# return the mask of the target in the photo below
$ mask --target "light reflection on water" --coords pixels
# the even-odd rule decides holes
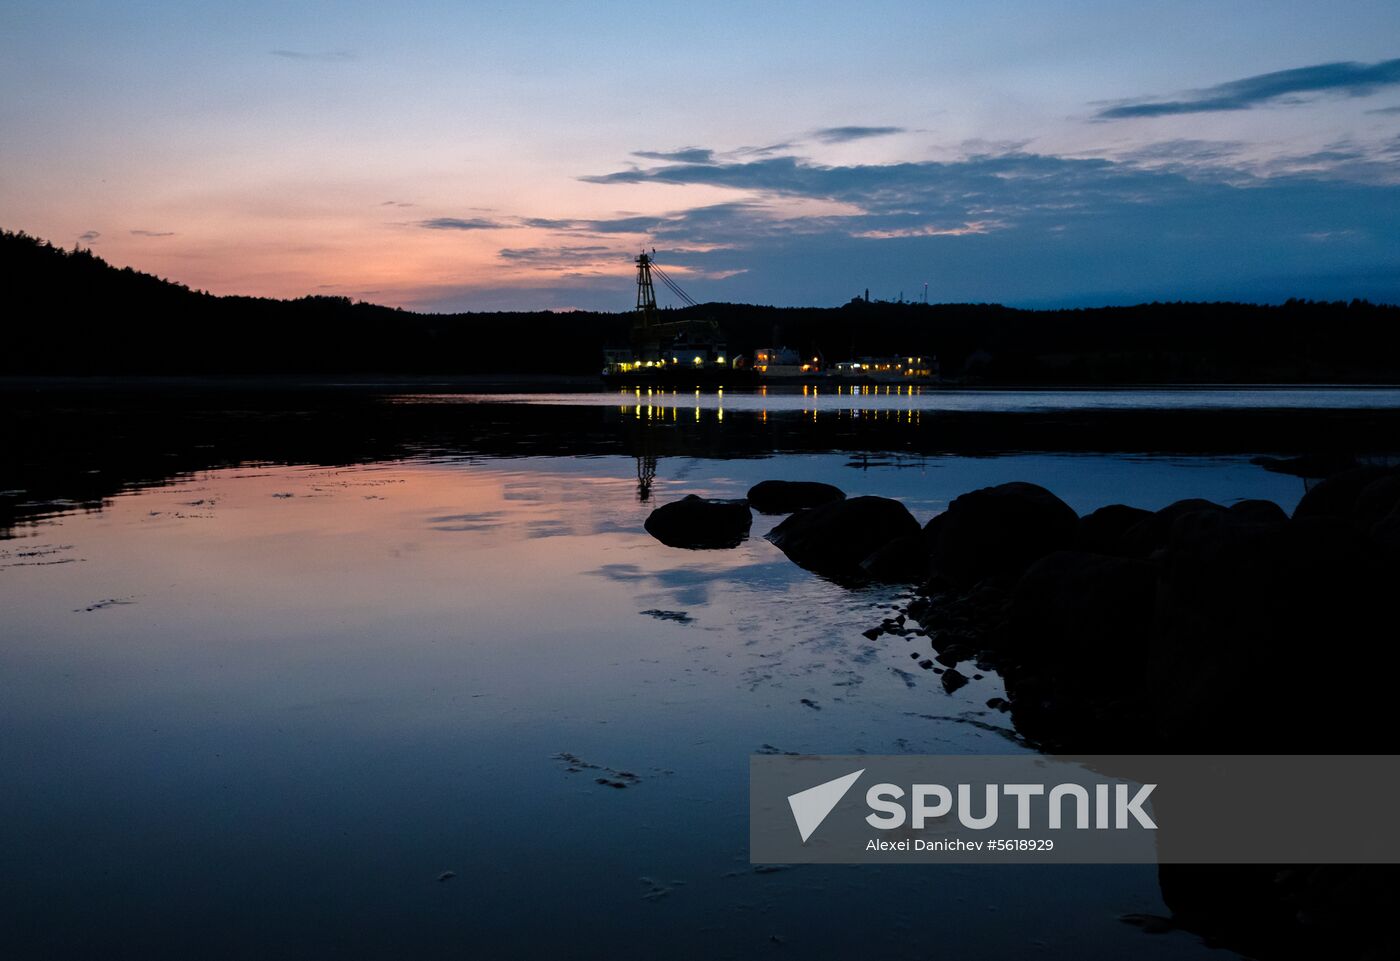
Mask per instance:
[[[553,393],[400,395],[398,403],[472,403],[599,407],[616,406],[621,413],[654,420],[676,420],[685,415],[700,421],[702,411],[715,411],[722,421],[724,410],[757,413],[765,419],[769,413],[799,412],[813,419],[822,413],[851,417],[882,417],[916,424],[924,412],[1032,413],[1058,411],[1171,410],[1335,410],[1400,408],[1400,389],[1392,387],[1202,387],[1176,388],[971,390],[894,384],[849,386],[840,384],[719,390],[639,388],[599,392]]]
[[[747,756],[755,751],[1001,753],[1024,750],[984,702],[1002,690],[989,676],[950,696],[909,657],[921,641],[861,636],[901,599],[899,588],[841,589],[794,567],[761,537],[778,519],[756,516],[752,537],[735,551],[689,552],[666,549],[641,530],[650,506],[689,493],[732,498],[767,476],[827,480],[851,492],[900,496],[923,522],[963,490],[1027,476],[1042,482],[1083,512],[1113,499],[1153,508],[1187,494],[1221,500],[1268,496],[1291,510],[1302,486],[1240,459],[1025,455],[990,459],[931,457],[850,467],[846,455],[816,454],[738,461],[663,456],[651,466],[644,503],[633,458],[424,459],[341,468],[248,467],[211,471],[116,498],[104,511],[58,516],[0,544],[0,603],[7,615],[0,664],[0,817],[7,826],[0,917],[55,957],[118,945],[137,955],[160,949],[267,956],[521,954],[742,957],[783,947],[811,958],[937,952],[958,957],[1199,957],[1207,951],[1186,935],[1149,938],[1115,920],[1123,913],[1163,913],[1152,868],[801,868],[758,874],[746,863]],[[639,779],[622,790],[595,781],[623,770]]]

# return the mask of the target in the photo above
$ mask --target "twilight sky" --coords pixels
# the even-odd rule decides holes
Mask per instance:
[[[630,258],[645,244],[696,299],[834,306],[869,287],[873,297],[968,301],[1038,306],[1213,298],[1277,301],[1292,296],[1400,301],[1400,4],[1396,0],[1097,2],[668,2],[229,3],[4,1],[0,8],[0,227],[91,247],[104,258],[219,293],[334,294],[427,310],[562,307],[627,309],[633,296]]]

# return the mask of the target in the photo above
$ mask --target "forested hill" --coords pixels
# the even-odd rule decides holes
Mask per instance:
[[[446,373],[590,374],[600,369],[602,347],[626,343],[629,313],[543,312],[424,314],[326,296],[290,300],[212,295],[126,268],[114,268],[88,250],[64,250],[20,233],[0,232],[0,267],[9,300],[0,374]],[[902,304],[856,301],[837,308],[781,308],[708,303],[670,315],[713,317],[725,327],[732,355],[750,354],[773,339],[832,361],[850,356],[919,353],[939,355],[945,375],[991,384],[1400,382],[1400,308],[1357,301],[1329,303],[1294,301],[1278,306],[1219,303],[1162,303],[1084,310],[1025,311],[993,305]],[[629,279],[619,277],[619,301],[630,298]]]

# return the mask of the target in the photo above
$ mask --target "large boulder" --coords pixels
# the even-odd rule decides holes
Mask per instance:
[[[1074,546],[1079,550],[1094,553],[1126,557],[1129,552],[1125,539],[1128,531],[1152,516],[1151,511],[1120,504],[1104,506],[1079,519]]]
[[[883,582],[916,584],[924,581],[929,576],[930,558],[927,542],[920,532],[898,537],[877,549],[861,563],[861,569],[870,579]]]
[[[1007,621],[997,637],[1016,727],[1048,747],[1075,746],[1094,751],[1140,750],[1149,721],[1145,712],[1146,672],[1156,593],[1157,566],[1144,560],[1076,551],[1056,551],[1030,565],[1013,590]]]
[[[801,510],[844,499],[846,495],[837,487],[822,482],[804,481],[765,480],[748,489],[747,499],[752,508],[762,514],[789,514]]]
[[[1157,511],[1150,517],[1144,519],[1127,531],[1123,536],[1124,552],[1129,556],[1146,557],[1167,545],[1179,518],[1192,514],[1225,512],[1226,507],[1204,499],[1192,498],[1175,502]]]
[[[930,524],[929,535],[936,571],[956,583],[972,584],[991,576],[1016,576],[1032,562],[1056,550],[1072,546],[1079,521],[1075,511],[1047,489],[1027,482],[1011,482],[966,493],[952,500],[946,512]]]
[[[796,563],[810,570],[834,576],[860,576],[862,561],[897,539],[915,535],[921,530],[918,523],[903,504],[896,500],[874,496],[862,496],[831,502],[795,513],[776,526],[768,535],[768,539]]]
[[[1351,515],[1361,493],[1373,483],[1388,476],[1391,472],[1381,467],[1368,465],[1359,467],[1337,474],[1319,482],[1304,494],[1292,515],[1296,518],[1324,516],[1346,517]]]
[[[1162,554],[1155,628],[1149,662],[1149,703],[1159,744],[1172,751],[1312,751],[1336,749],[1327,718],[1345,718],[1355,731],[1370,735],[1390,724],[1381,698],[1362,697],[1335,672],[1355,663],[1371,677],[1393,677],[1400,662],[1391,639],[1393,617],[1388,596],[1395,572],[1375,543],[1343,518],[1316,515],[1273,524],[1219,513],[1213,524],[1180,530]]]
[[[711,500],[689,495],[682,500],[666,504],[653,510],[645,522],[646,531],[664,544],[672,547],[694,549],[734,548],[747,537],[752,521],[752,515],[746,500]]]

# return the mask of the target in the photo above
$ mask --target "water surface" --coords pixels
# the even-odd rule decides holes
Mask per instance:
[[[986,700],[1003,692],[990,675],[949,696],[916,662],[920,641],[861,636],[904,599],[900,588],[844,589],[794,567],[761,537],[777,519],[757,517],[752,537],[736,551],[690,552],[664,548],[641,529],[652,506],[687,493],[734,497],[764,477],[809,478],[903,499],[922,522],[965,489],[1027,477],[1054,489],[1080,512],[1114,500],[1154,509],[1187,494],[1223,501],[1267,496],[1291,510],[1303,483],[1250,465],[1247,457],[1022,454],[992,458],[914,454],[853,458],[849,451],[752,457],[491,456],[440,451],[341,466],[253,464],[189,472],[125,492],[88,511],[57,510],[0,540],[0,605],[6,613],[0,667],[0,817],[7,824],[0,892],[5,939],[29,956],[486,956],[749,957],[795,951],[806,957],[1221,958],[1188,935],[1145,936],[1119,916],[1165,913],[1152,867],[801,867],[759,871],[747,863],[747,757],[754,752],[1017,752],[1027,750]]]

